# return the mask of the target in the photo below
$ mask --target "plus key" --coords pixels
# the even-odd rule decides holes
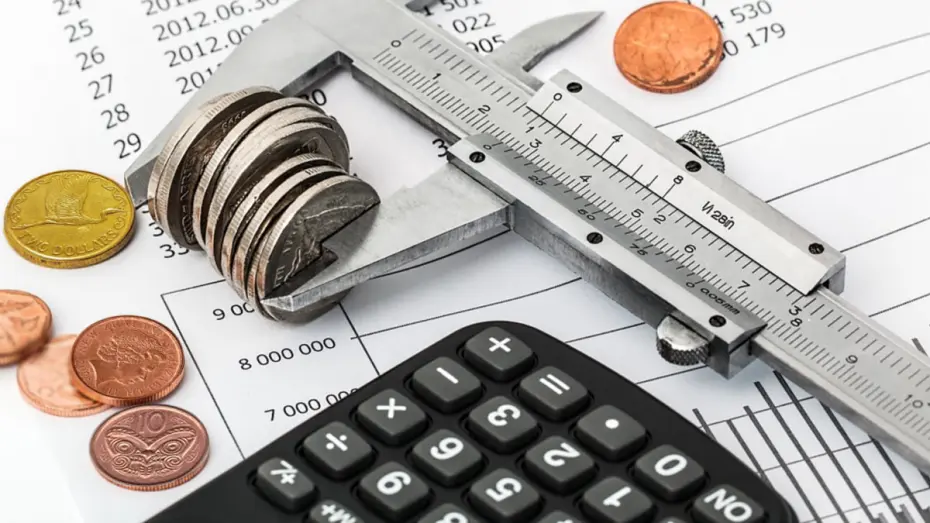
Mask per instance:
[[[507,381],[524,373],[532,367],[534,360],[533,352],[518,338],[499,327],[491,327],[465,342],[464,357],[468,363],[477,368],[480,372],[497,381]]]

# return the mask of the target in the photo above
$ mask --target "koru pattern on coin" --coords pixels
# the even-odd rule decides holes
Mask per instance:
[[[197,474],[204,467],[208,454],[209,444],[206,430],[200,421],[188,412],[170,406],[154,405],[136,407],[118,413],[106,420],[94,433],[91,443],[91,453],[95,466],[105,479],[121,486],[135,490],[160,490],[170,488],[185,482]]]

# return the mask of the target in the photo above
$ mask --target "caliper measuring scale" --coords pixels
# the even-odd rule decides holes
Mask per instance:
[[[231,56],[150,147],[155,149],[189,111],[217,94],[255,85],[268,85],[290,93],[304,92],[337,67],[347,67],[355,78],[450,143],[448,164],[418,185],[400,191],[322,243],[335,261],[297,289],[284,285],[263,301],[262,306],[296,316],[363,282],[502,224],[567,265],[583,278],[657,330],[659,350],[667,360],[680,364],[704,363],[728,379],[757,356],[928,473],[930,465],[930,365],[916,349],[840,299],[846,262],[842,255],[722,174],[712,163],[716,151],[699,137],[684,147],[566,70],[543,83],[503,56],[482,57],[397,3],[384,0],[301,0],[254,32]],[[135,202],[141,203],[138,190],[156,153],[147,150],[126,175]]]

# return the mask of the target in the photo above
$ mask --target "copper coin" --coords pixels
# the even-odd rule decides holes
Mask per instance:
[[[723,57],[723,35],[712,17],[699,8],[689,4],[673,1],[664,1],[644,6],[631,14],[618,28],[614,41],[614,56],[617,67],[630,82],[643,89],[659,93],[676,93],[691,89],[706,81],[717,69]]]
[[[108,481],[123,488],[140,491],[155,491],[169,489],[185,483],[197,475],[205,466],[209,453],[209,440],[205,427],[194,415],[181,409],[164,405],[145,405],[124,410],[111,416],[98,427],[91,438],[90,449],[91,457],[97,471]]]
[[[117,316],[98,321],[87,328],[76,339],[72,353],[70,370],[72,383],[80,393],[98,402],[114,406],[126,406],[154,402],[167,396],[180,384],[184,370],[184,358],[180,342],[169,329],[157,321],[137,316]]]
[[[36,296],[25,292],[13,290],[0,290],[0,365],[6,365],[20,361],[43,347],[50,335],[52,320],[51,312],[45,302]]]
[[[22,362],[17,369],[17,381],[22,396],[29,404],[42,411],[56,416],[69,417],[87,416],[107,410],[109,406],[99,403],[80,394],[70,383],[69,371],[72,348],[77,335],[65,335],[54,338],[40,351]]]

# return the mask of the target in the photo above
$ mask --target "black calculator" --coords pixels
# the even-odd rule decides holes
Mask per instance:
[[[617,523],[795,523],[798,517],[786,501],[741,461],[683,417],[633,383],[575,349],[533,327],[508,321],[475,324],[454,332],[308,420],[148,521],[152,523]]]

